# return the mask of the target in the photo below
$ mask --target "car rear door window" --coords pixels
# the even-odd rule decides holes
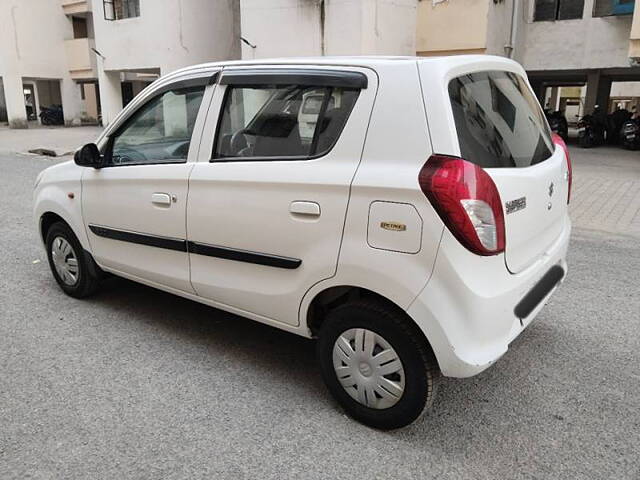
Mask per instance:
[[[227,88],[213,154],[213,158],[218,161],[243,160],[306,159],[321,156],[328,152],[338,139],[356,101],[359,93],[358,89],[335,87],[291,85],[237,86],[231,85]]]
[[[547,123],[541,108],[523,79],[515,73],[503,71],[487,71],[473,73],[458,77],[450,81],[448,88],[461,154],[464,159],[485,168],[510,167],[525,167],[542,162],[551,156],[554,149]]]

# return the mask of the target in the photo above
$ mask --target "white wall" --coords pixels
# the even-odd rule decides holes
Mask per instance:
[[[290,0],[241,0],[241,26],[242,36],[251,43],[257,45],[255,49],[243,43],[242,48],[242,58],[247,59],[291,56],[322,55],[320,20],[320,5],[318,1]]]
[[[640,82],[612,82],[611,93],[610,92],[611,97],[640,97]]]
[[[296,56],[380,54],[385,55],[415,55],[415,39],[417,0],[294,0],[241,0],[242,35],[257,48],[252,48],[246,44],[242,44],[242,54],[244,59]]]
[[[24,111],[24,100],[22,90],[22,77],[61,80],[61,89],[65,119],[66,123],[75,123],[80,121],[81,100],[79,86],[72,81],[69,74],[64,45],[64,40],[73,38],[71,21],[64,15],[60,2],[49,0],[0,0],[0,75],[3,79],[7,107],[10,124],[17,127],[26,126],[26,115]]]
[[[518,7],[518,18],[520,22],[524,22],[526,9],[524,7],[525,2],[521,0],[507,0],[497,3],[489,0],[485,0],[489,4],[488,15],[487,44],[486,53],[493,55],[506,56],[507,52],[504,47],[509,43],[511,31],[512,12],[515,1],[519,2]],[[521,29],[516,34],[513,44],[515,48],[512,58],[521,61],[523,49],[523,33]]]
[[[592,18],[593,0],[585,0],[583,19],[548,22],[532,22],[533,14],[533,2],[529,0],[526,15],[527,21],[522,20],[520,27],[526,47],[521,61],[527,70],[561,70],[595,68],[629,67],[628,50],[632,19],[632,15]]]
[[[239,58],[239,0],[140,0],[140,17],[111,21],[104,20],[103,12],[103,0],[93,0],[94,24],[96,48],[106,59],[98,62],[104,70],[138,70],[148,68],[160,68],[162,74],[190,65],[209,61]]]

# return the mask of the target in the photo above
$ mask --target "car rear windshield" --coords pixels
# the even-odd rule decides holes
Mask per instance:
[[[525,167],[542,162],[550,157],[553,151],[553,145],[547,124],[540,106],[523,79],[519,75],[504,71],[485,71],[464,75],[451,80],[448,87],[462,158],[485,168],[500,168]]]

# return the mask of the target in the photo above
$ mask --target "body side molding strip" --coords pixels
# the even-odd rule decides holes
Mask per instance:
[[[128,231],[118,230],[106,227],[89,224],[89,228],[95,235],[106,238],[132,243],[178,251],[187,252],[187,244],[186,240],[159,236],[132,232]]]
[[[101,226],[89,224],[89,229],[96,235],[105,238],[137,244],[213,257],[286,269],[296,269],[301,265],[302,260],[294,258],[213,245],[179,239],[119,230]]]
[[[289,269],[296,269],[301,265],[302,260],[294,258],[256,252],[238,249],[211,245],[188,241],[188,251],[195,254],[220,258],[280,268]]]

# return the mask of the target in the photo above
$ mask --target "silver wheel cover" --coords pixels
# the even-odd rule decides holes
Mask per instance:
[[[405,376],[402,363],[398,355],[391,345],[382,337],[376,333],[362,328],[354,328],[343,332],[336,340],[333,350],[333,363],[337,379],[348,394],[358,402],[370,408],[381,409],[389,408],[396,404],[402,397],[405,386]]]
[[[72,286],[76,284],[78,280],[78,262],[76,254],[69,242],[64,238],[59,236],[54,238],[51,247],[51,254],[53,263],[58,276],[65,285]]]

